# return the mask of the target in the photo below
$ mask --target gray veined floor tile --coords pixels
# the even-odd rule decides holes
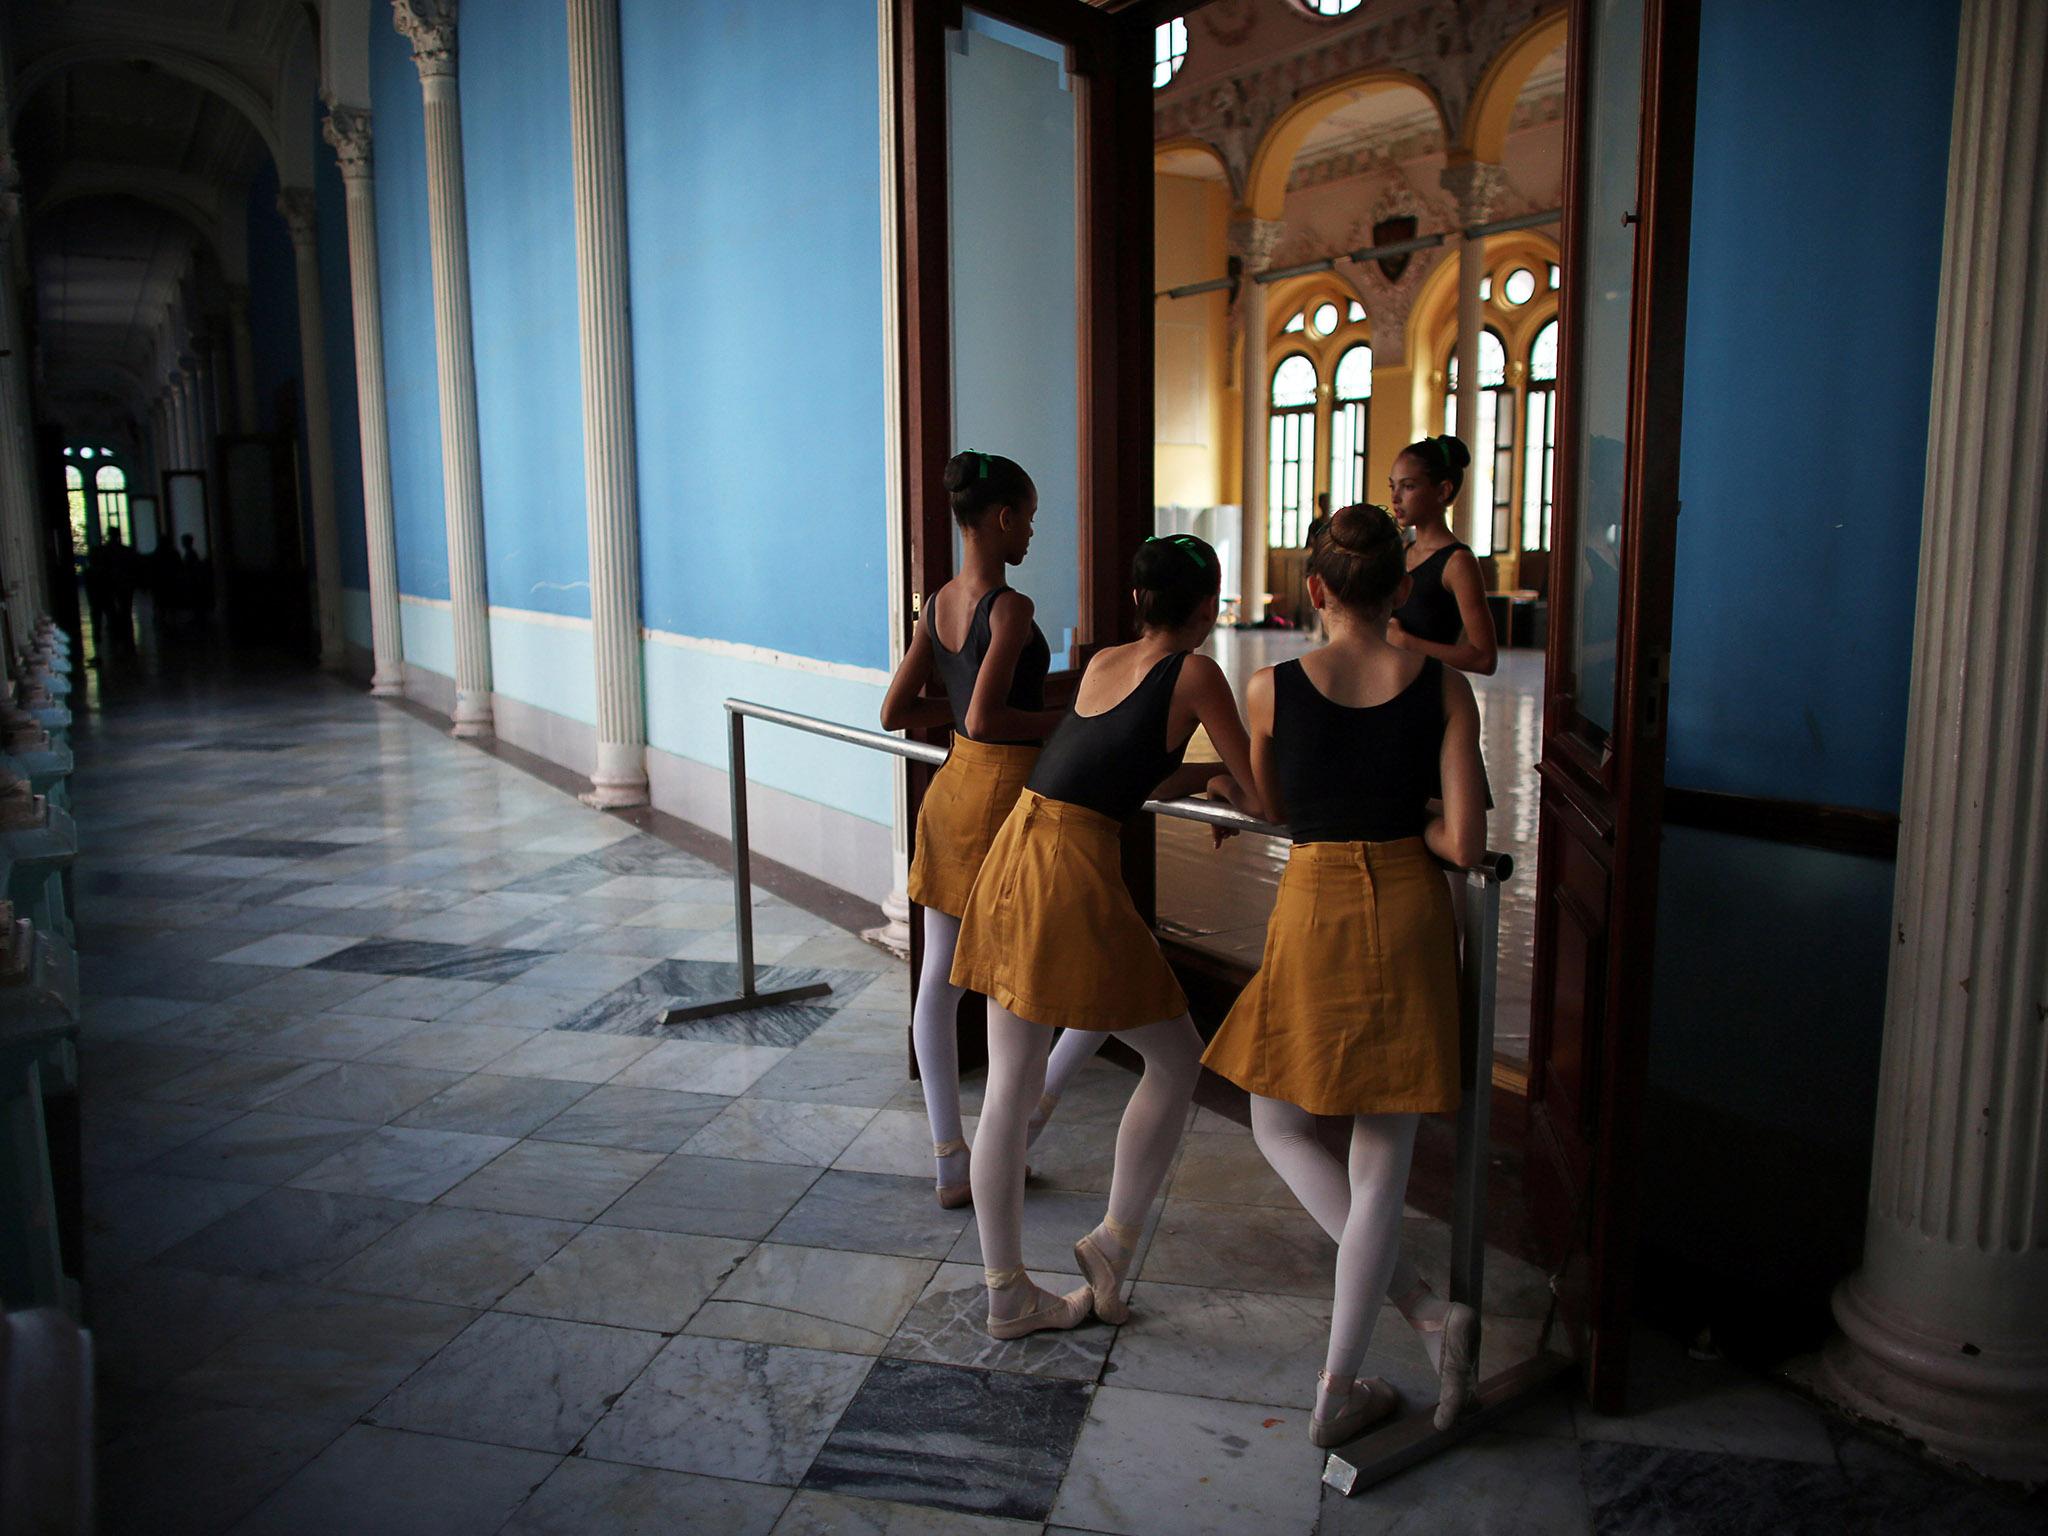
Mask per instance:
[[[81,1051],[81,1092],[89,1098],[100,1096],[127,1098],[141,1097],[149,1090],[176,1079],[214,1059],[214,1052],[143,1039],[87,1044]]]
[[[493,984],[489,981],[425,976],[401,976],[392,978],[350,999],[349,1010],[361,1014],[433,1021],[490,990]]]
[[[671,1154],[726,1107],[725,1097],[702,1093],[621,1086],[616,1083],[593,1088],[581,1099],[532,1132],[536,1139],[618,1147]]]
[[[95,1042],[126,1038],[150,1031],[202,1005],[192,1001],[115,995],[95,997],[86,1001],[81,1012],[81,1025],[84,1038]]]
[[[496,1075],[529,1076],[597,1083],[612,1081],[655,1046],[648,1039],[581,1033],[563,1027],[543,1030],[491,1064]]]
[[[408,1202],[363,1195],[284,1188],[267,1190],[164,1254],[167,1263],[215,1272],[284,1279],[315,1280],[418,1210]]]
[[[350,1011],[345,1007],[351,1000],[384,984],[386,978],[373,974],[307,969],[297,969],[277,975],[238,995],[237,1001],[244,1006],[307,1013],[331,1009]]]
[[[441,1197],[444,1204],[587,1222],[599,1215],[661,1161],[658,1154],[619,1149],[527,1140],[512,1147]]]
[[[220,962],[288,968],[295,968],[310,964],[348,946],[350,941],[345,937],[285,931],[272,933],[256,940],[228,950],[216,957]]]
[[[1022,1235],[1022,1260],[1029,1268],[1058,1275],[1079,1275],[1080,1269],[1072,1248],[1076,1241],[1094,1228],[1104,1217],[1106,1202],[1103,1196],[1091,1193],[1027,1192],[1023,1208]],[[947,1258],[953,1262],[981,1266],[983,1259],[978,1225],[969,1223]]]
[[[260,1053],[340,1061],[355,1060],[423,1027],[419,1021],[350,1015],[343,1011],[295,1016],[295,1021],[249,1048]]]
[[[587,952],[548,954],[518,978],[521,984],[544,988],[570,990],[590,986],[618,987],[651,968],[657,962],[655,957]]]
[[[395,1123],[403,1126],[522,1138],[576,1102],[592,1089],[588,1083],[476,1073],[459,1081],[399,1117]]]
[[[1351,1499],[1330,1488],[1323,1488],[1320,1536],[1395,1536],[1430,1528],[1484,1536],[1589,1536],[1593,1529],[1578,1445],[1568,1440],[1528,1437],[1487,1432]],[[1771,1523],[1728,1529],[1789,1530],[1798,1526]],[[1675,1533],[1702,1529],[1690,1522],[1670,1528]]]
[[[771,1234],[776,1242],[819,1248],[833,1248],[940,1260],[951,1250],[972,1218],[971,1208],[944,1209],[937,1204],[932,1180],[830,1170],[817,1179]]]
[[[598,1218],[604,1224],[753,1239],[766,1236],[819,1177],[819,1170],[810,1166],[695,1157],[679,1153],[664,1160]]]
[[[607,1226],[590,1226],[552,1256],[518,1289],[498,1303],[500,1310],[667,1333],[677,1333],[749,1253],[751,1245],[743,1240]]]
[[[1200,1201],[1229,1204],[1251,1204],[1296,1209],[1300,1204],[1271,1165],[1239,1136],[1191,1132],[1183,1138],[1181,1154],[1171,1178],[1170,1192],[1173,1196]]]
[[[928,1119],[921,1110],[883,1110],[877,1111],[831,1165],[837,1170],[891,1175],[928,1180],[934,1179],[933,1143]],[[964,1135],[971,1143],[977,1122],[976,1116],[963,1116]]]
[[[874,1108],[884,1107],[905,1087],[909,1076],[900,1041],[898,1050],[871,1052],[852,1050],[798,1050],[771,1068],[750,1089],[751,1096],[765,1099]]]
[[[86,1215],[85,1262],[89,1278],[100,1281],[155,1257],[223,1217],[265,1196],[266,1188],[261,1184],[143,1172],[119,1179],[89,1197]]]
[[[492,988],[442,1015],[441,1023],[471,1023],[533,1031],[555,1028],[586,1008],[591,1000],[585,990],[559,990],[509,983]]]
[[[1255,1402],[1312,1404],[1316,1377],[1328,1354],[1331,1302],[1308,1297],[1169,1285],[1146,1278],[1131,1290],[1132,1318],[1119,1332],[1105,1380],[1118,1387]],[[1379,1333],[1387,1333],[1388,1315],[1406,1328],[1398,1313],[1383,1307]]]
[[[1143,1264],[1143,1278],[1182,1285],[1328,1298],[1333,1290],[1336,1249],[1315,1223],[1300,1209],[1208,1203],[1173,1197],[1166,1202]]]
[[[581,1230],[577,1223],[433,1205],[423,1209],[328,1275],[325,1283],[337,1288],[475,1308],[489,1308],[522,1282]]]
[[[149,1038],[154,1042],[225,1052],[250,1051],[288,1055],[297,1053],[274,1051],[269,1042],[278,1034],[304,1022],[304,1014],[250,1006],[234,999],[223,1003],[197,1004],[182,1016],[152,1032]]]
[[[693,1040],[660,1042],[632,1063],[615,1079],[617,1086],[647,1087],[735,1097],[750,1090],[761,1078],[791,1056],[788,1048]]]
[[[233,1536],[425,1536],[491,1536],[556,1466],[557,1458],[549,1454],[361,1426],[352,1429],[236,1527]]]
[[[570,1451],[663,1344],[659,1334],[545,1318],[486,1313],[373,1411],[369,1423],[559,1453]]]
[[[369,1053],[365,1060],[383,1064],[462,1073],[478,1071],[532,1037],[530,1031],[509,1027],[446,1021],[428,1023]]]
[[[96,1378],[103,1394],[124,1393],[133,1397],[153,1393],[276,1310],[302,1295],[304,1288],[287,1283],[152,1264],[94,1289],[93,1331]]]
[[[472,944],[386,938],[359,943],[316,962],[315,968],[342,971],[370,972],[386,976],[465,981],[482,984],[502,983],[524,974],[547,957],[538,952],[494,949]]]
[[[113,1174],[131,1171],[238,1118],[243,1112],[224,1108],[105,1098],[88,1101],[82,1120],[83,1158],[87,1167]]]
[[[1035,1536],[1041,1528],[1037,1521],[1019,1521],[878,1499],[801,1489],[792,1499],[780,1522],[774,1526],[772,1536]]]
[[[685,1335],[674,1337],[585,1439],[584,1450],[589,1457],[793,1487],[803,1476],[870,1368],[868,1357]]]
[[[370,1195],[422,1203],[430,1202],[515,1145],[509,1138],[384,1125],[290,1181],[295,1188]]]
[[[1093,1382],[1102,1375],[1105,1359],[1120,1331],[1093,1319],[1072,1330],[1045,1330],[1010,1342],[992,1338],[987,1331],[987,1292],[982,1268],[945,1262],[938,1269],[883,1351],[887,1356],[981,1369]],[[1056,1293],[1078,1287],[1077,1277],[1038,1273],[1031,1277],[1042,1288]]]
[[[588,1536],[596,1531],[611,1536],[770,1536],[791,1497],[787,1489],[569,1456],[505,1526],[503,1536]]]
[[[173,1102],[251,1110],[334,1069],[334,1063],[238,1053],[218,1055],[182,1075],[151,1089],[144,1097]]]
[[[1834,1462],[1836,1453],[1820,1413],[1789,1393],[1774,1388],[1725,1361],[1700,1362],[1690,1359],[1676,1342],[1659,1332],[1638,1328],[1632,1337],[1630,1362],[1631,1412],[1620,1416],[1602,1415],[1583,1405],[1574,1405],[1579,1438],[1586,1441],[1619,1442],[1701,1452],[1815,1462]]]
[[[331,1442],[338,1431],[333,1422],[192,1399],[176,1399],[158,1405],[157,1416],[98,1452],[101,1529],[111,1532],[148,1531],[154,1536],[208,1536],[231,1525]]]
[[[690,1333],[860,1354],[880,1354],[935,1270],[933,1261],[763,1243],[754,1249],[689,1321]]]
[[[354,1122],[254,1111],[165,1155],[156,1165],[159,1171],[266,1184],[282,1183],[367,1134],[368,1127]]]
[[[384,1124],[461,1080],[461,1072],[348,1060],[310,1082],[268,1100],[266,1107],[275,1112],[313,1116],[376,1125]]]
[[[683,1146],[692,1155],[829,1166],[842,1153],[876,1112],[869,1109],[762,1099],[736,1099]]]

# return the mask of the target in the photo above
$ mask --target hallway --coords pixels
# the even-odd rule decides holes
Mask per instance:
[[[1130,1325],[992,1346],[979,1327],[980,1273],[971,1216],[932,1205],[923,1119],[903,1065],[904,970],[802,907],[756,891],[758,942],[775,978],[824,977],[828,1002],[660,1031],[660,1001],[730,984],[730,888],[720,871],[413,717],[301,672],[178,685],[80,722],[76,802],[89,851],[78,859],[90,1186],[87,1270],[101,1370],[102,1482],[107,1532],[1025,1532],[1480,1530],[1581,1533],[1670,1530],[1661,1490],[1682,1478],[1691,1508],[1737,1507],[1757,1530],[1793,1508],[1910,1530],[1969,1516],[1971,1494],[1838,1427],[1789,1394],[1645,1337],[1645,1412],[1614,1422],[1549,1398],[1500,1431],[1354,1501],[1322,1489],[1301,1421],[1327,1323],[1331,1253],[1232,1122],[1199,1109],[1147,1241]],[[1127,1077],[1099,1062],[1071,1093],[1036,1155],[1026,1254],[1050,1276],[1072,1269],[1066,1240],[1097,1216]],[[1530,1348],[1547,1295],[1540,1273],[1497,1254],[1489,1269],[1488,1370]],[[1370,1360],[1415,1402],[1430,1386],[1420,1349],[1395,1315]],[[1411,1214],[1407,1234],[1426,1273],[1443,1273],[1445,1229]],[[1987,1501],[1971,1530],[2020,1529]]]

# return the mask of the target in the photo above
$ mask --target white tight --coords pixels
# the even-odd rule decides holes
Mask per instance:
[[[923,956],[918,993],[913,1014],[912,1040],[934,1145],[962,1140],[957,1011],[964,990],[950,984],[950,973],[960,926],[959,918],[931,909],[923,910]],[[963,1153],[940,1161],[941,1182],[957,1182],[966,1160]]]
[[[992,1000],[988,1004],[989,1071],[972,1168],[974,1205],[986,1269],[1000,1271],[1022,1265],[1021,1226],[1028,1121],[1045,1087],[1052,1029],[1016,1016]],[[1116,1033],[1143,1057],[1143,1073],[1125,1111],[1118,1134],[1108,1211],[1109,1220],[1132,1230],[1142,1224],[1181,1140],[1200,1067],[1202,1041],[1190,1018],[1184,1016]]]
[[[1251,1098],[1252,1127],[1258,1147],[1308,1212],[1338,1244],[1332,1329],[1325,1369],[1341,1383],[1358,1376],[1368,1348],[1381,1299],[1393,1287],[1396,1298],[1405,1301],[1425,1287],[1411,1265],[1400,1259],[1401,1221],[1419,1115],[1411,1114],[1353,1116],[1347,1167],[1316,1138],[1314,1116],[1289,1102],[1255,1096]]]
[[[1044,1095],[1057,1099],[1063,1095],[1077,1071],[1100,1051],[1109,1037],[1105,1032],[1070,1029],[1061,1032],[1052,1049],[1045,1074]]]

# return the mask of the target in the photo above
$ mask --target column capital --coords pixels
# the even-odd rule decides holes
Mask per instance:
[[[1241,260],[1248,275],[1265,267],[1278,247],[1286,231],[1285,221],[1243,216],[1231,219],[1227,231],[1227,250]]]
[[[1512,190],[1504,168],[1496,163],[1472,160],[1447,164],[1439,174],[1440,185],[1456,200],[1459,223],[1467,227],[1489,221],[1507,204]]]
[[[295,247],[310,247],[315,240],[317,228],[316,195],[311,187],[282,187],[277,195],[277,206],[286,223]]]
[[[433,76],[454,76],[456,65],[457,0],[393,0],[394,23],[396,30],[410,42],[416,67],[423,82]]]
[[[372,173],[372,119],[370,109],[344,106],[330,106],[323,120],[322,133],[327,143],[335,149],[342,176],[348,180],[367,179]]]

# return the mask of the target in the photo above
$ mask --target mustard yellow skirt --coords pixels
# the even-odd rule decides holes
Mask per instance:
[[[971,889],[1001,825],[1013,806],[1041,750],[1037,745],[981,743],[956,734],[948,758],[933,779],[922,800],[916,824],[915,849],[906,889],[911,901],[957,918],[965,912]]]
[[[1253,1094],[1289,1102],[1316,1114],[1436,1113],[1456,1109],[1460,1098],[1459,986],[1451,901],[1445,877],[1419,837],[1384,843],[1314,843],[1294,846],[1280,884],[1259,968],[1204,1053],[1204,1065]]]
[[[1129,1029],[1181,1016],[1188,1001],[1124,884],[1120,860],[1120,825],[1102,814],[1026,790],[1004,822],[974,885],[960,928],[950,980],[956,986],[982,993],[1020,1017],[1045,1026],[1105,1032]]]

